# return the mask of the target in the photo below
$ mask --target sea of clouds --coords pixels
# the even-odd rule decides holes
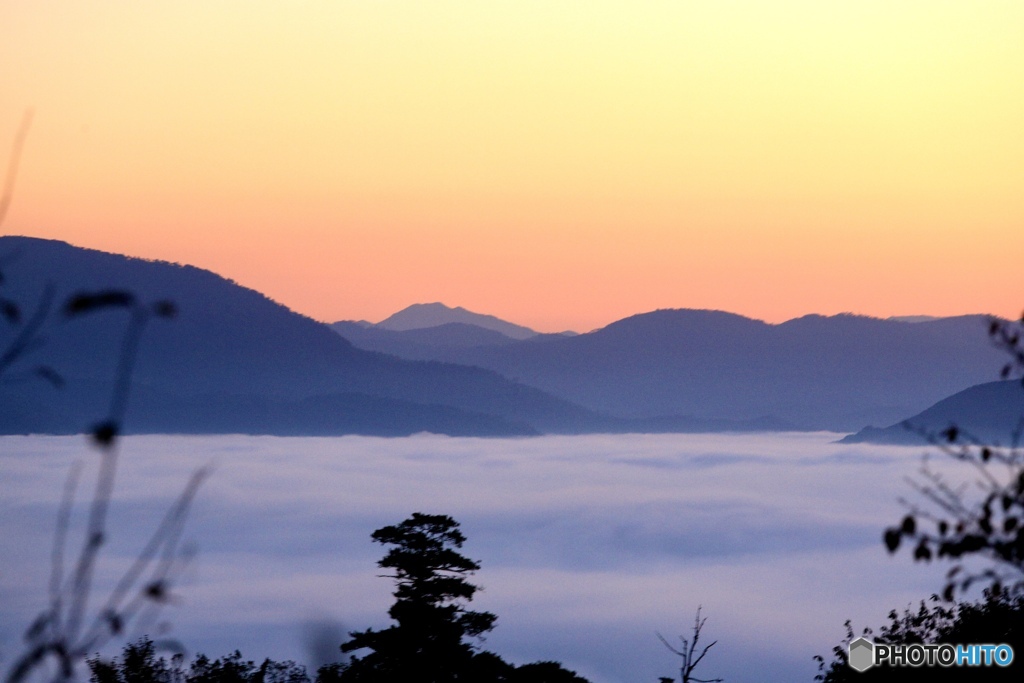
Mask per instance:
[[[483,565],[473,580],[485,588],[472,605],[500,616],[484,646],[517,663],[554,658],[597,683],[653,680],[678,673],[677,659],[655,637],[688,635],[699,604],[708,620],[701,638],[719,641],[697,671],[701,678],[722,677],[729,681],[811,681],[816,671],[813,654],[829,655],[851,618],[856,628],[881,625],[887,613],[940,591],[945,566],[915,564],[906,551],[890,557],[880,535],[906,512],[898,498],[913,496],[905,478],[918,470],[925,448],[837,444],[831,433],[610,435],[496,439],[456,438],[428,435],[394,439],[362,437],[323,438],[139,436],[123,438],[110,529],[95,595],[114,584],[196,467],[214,466],[191,512],[186,537],[197,553],[162,620],[172,624],[169,634],[195,650],[217,657],[239,648],[247,658],[293,659],[312,664],[342,642],[345,631],[387,625],[392,586],[375,564],[385,550],[370,540],[371,531],[418,511],[453,515],[468,538],[463,552]],[[98,456],[82,437],[0,437],[0,663],[4,669],[18,649],[20,633],[45,604],[55,517],[71,462],[85,464],[79,498],[87,498]],[[78,548],[85,506],[78,506],[72,540]]]

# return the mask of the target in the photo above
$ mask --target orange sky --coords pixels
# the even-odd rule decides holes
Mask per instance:
[[[444,301],[546,330],[594,328],[624,316],[661,307],[721,308],[776,322],[811,312],[887,315],[986,312],[1017,316],[1024,303],[1024,2],[914,0],[631,0],[349,0],[269,1],[5,0],[0,7],[0,140],[12,138],[26,106],[36,110],[5,232],[63,239],[80,245],[207,267],[319,319],[380,319],[413,302]]]

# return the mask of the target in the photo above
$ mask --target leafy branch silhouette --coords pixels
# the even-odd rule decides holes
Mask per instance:
[[[942,596],[947,602],[979,582],[998,594],[1005,585],[1024,586],[1024,451],[1021,447],[1024,424],[1023,417],[1012,430],[1008,446],[994,445],[953,424],[936,434],[905,423],[905,427],[916,432],[952,460],[968,466],[974,477],[966,482],[953,483],[934,468],[926,455],[918,478],[908,481],[923,503],[900,500],[909,511],[899,525],[886,529],[882,539],[891,554],[905,542],[914,546],[914,561],[952,560],[955,564],[947,573]],[[1024,319],[1016,321],[991,319],[988,330],[991,341],[1011,356],[1000,372],[1003,380],[1018,376],[1024,385]],[[991,564],[983,569],[971,569],[965,563],[966,558],[984,558]]]

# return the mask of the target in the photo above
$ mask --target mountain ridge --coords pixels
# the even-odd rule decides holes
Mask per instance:
[[[396,421],[405,420],[410,431],[452,432],[451,421],[460,415],[470,423],[481,424],[479,415],[490,416],[492,423],[484,431],[489,435],[573,431],[600,427],[604,417],[483,369],[431,361],[409,361],[356,348],[321,323],[290,310],[258,292],[240,286],[212,272],[190,266],[133,258],[30,237],[1,237],[0,252],[5,256],[3,295],[32,308],[49,285],[55,288],[57,302],[80,290],[124,289],[145,301],[169,298],[177,301],[179,313],[174,321],[153,320],[138,353],[128,425],[157,421],[162,406],[193,401],[193,419],[240,406],[233,397],[285,406],[330,395],[373,396],[376,413],[391,411]],[[125,323],[124,311],[110,310],[68,321],[52,315],[45,333],[49,342],[28,360],[54,367],[68,378],[68,388],[60,392],[41,382],[28,382],[0,393],[6,413],[32,416],[34,410],[83,419],[99,419],[114,371]],[[77,387],[95,388],[90,399]],[[20,426],[7,423],[7,431],[24,432]],[[241,414],[227,421],[246,423]],[[174,428],[188,432],[187,423]],[[67,424],[49,427],[65,431]],[[470,427],[457,433],[473,433]]]
[[[840,440],[841,443],[876,443],[918,445],[940,438],[942,432],[954,426],[965,439],[992,445],[1013,445],[1014,440],[1020,441],[1024,427],[1024,388],[1019,380],[1002,380],[975,385],[944,398],[919,413],[883,428],[869,426]]]
[[[903,322],[846,314],[835,316],[808,315],[775,325],[720,310],[664,309],[633,315],[583,335],[536,335],[520,341],[468,323],[452,323],[401,331],[345,322],[346,338],[337,330],[284,307],[260,293],[193,266],[127,257],[37,238],[3,237],[0,241],[6,279],[0,293],[31,305],[50,281],[62,299],[78,289],[128,288],[144,300],[178,299],[180,315],[171,323],[154,320],[138,356],[132,409],[139,424],[162,425],[159,412],[179,414],[190,401],[197,422],[219,414],[227,425],[255,428],[240,411],[291,415],[291,423],[271,427],[289,433],[326,429],[334,405],[337,425],[348,424],[338,411],[345,404],[379,432],[389,413],[406,430],[486,435],[642,431],[748,430],[756,427],[856,432],[866,424],[890,424],[955,392],[991,378],[1003,364],[1002,354],[987,342],[987,315]],[[66,372],[74,384],[102,387],[110,384],[123,329],[123,311],[106,311],[75,321],[53,321],[48,343],[33,359]],[[9,415],[21,415],[21,427],[7,419],[5,429],[21,430],[34,412],[82,415],[83,398],[70,388],[61,399],[39,381],[0,394]],[[421,355],[413,359],[397,357],[412,351]]]
[[[867,424],[890,423],[906,415],[913,414],[956,391],[992,378],[1002,364],[1000,354],[989,344],[986,333],[989,316],[971,315],[930,320],[896,321],[851,314],[828,316],[812,314],[774,324],[723,311],[692,309],[661,309],[624,318],[597,330],[571,337],[546,335],[520,342],[452,348],[420,346],[412,351],[393,346],[390,352],[484,367],[596,411],[640,419],[671,413],[707,419],[751,419],[767,414],[804,428],[854,432]],[[353,343],[373,347],[373,342],[363,338]]]

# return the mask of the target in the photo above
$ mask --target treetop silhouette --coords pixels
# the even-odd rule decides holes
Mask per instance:
[[[480,650],[478,643],[472,642],[493,629],[497,618],[493,613],[469,610],[467,606],[479,588],[468,580],[481,566],[459,552],[466,539],[455,520],[448,515],[433,515],[416,512],[399,524],[380,528],[371,534],[374,541],[390,547],[377,566],[394,572],[384,575],[395,580],[395,602],[388,612],[395,624],[383,630],[370,629],[351,633],[349,641],[340,646],[343,653],[370,650],[369,654],[353,657],[349,663],[322,668],[318,674],[318,683],[335,683],[401,681],[405,683],[446,683],[460,681],[481,683],[587,683],[584,679],[555,662],[537,662],[516,667],[507,663],[494,653]]]

